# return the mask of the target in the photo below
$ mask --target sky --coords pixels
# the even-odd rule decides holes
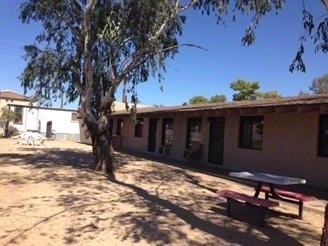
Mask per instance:
[[[306,73],[299,72],[289,73],[289,66],[295,56],[299,43],[299,36],[302,32],[301,20],[302,0],[287,0],[285,7],[276,15],[272,13],[264,17],[256,30],[256,36],[255,43],[250,46],[243,46],[241,42],[245,29],[250,21],[250,16],[237,16],[237,22],[231,21],[231,16],[226,16],[226,25],[218,24],[214,16],[201,15],[198,11],[190,10],[186,12],[187,19],[182,36],[178,38],[180,43],[189,43],[201,46],[205,49],[189,47],[181,47],[178,54],[172,59],[167,60],[167,69],[164,80],[159,84],[157,80],[151,78],[145,83],[138,85],[138,98],[141,103],[149,105],[159,105],[172,106],[181,105],[194,96],[203,96],[207,98],[216,95],[225,95],[230,102],[234,91],[230,88],[230,84],[239,79],[244,79],[248,81],[258,81],[261,86],[260,91],[264,92],[276,90],[283,96],[297,96],[300,91],[309,91],[309,85],[313,80],[327,73],[328,55],[314,52],[314,47],[310,40],[307,44],[304,59],[306,66]],[[40,25],[32,23],[23,25],[18,18],[19,13],[17,9],[22,0],[0,0],[0,14],[1,18],[0,25],[0,90],[8,89],[23,93],[23,89],[18,78],[25,66],[23,46],[33,43],[35,37],[40,31]],[[315,14],[316,20],[326,13],[325,9],[319,0],[306,0],[306,5]],[[116,95],[117,100],[121,101],[122,89],[119,88]],[[77,107],[77,102],[64,107],[73,109]],[[60,102],[54,103],[54,107],[58,106]],[[159,89],[163,85],[163,92]]]

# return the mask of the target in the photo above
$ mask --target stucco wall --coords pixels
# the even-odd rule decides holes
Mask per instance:
[[[303,113],[291,112],[293,113],[284,113],[264,114],[264,121],[263,146],[262,150],[244,149],[238,147],[239,137],[239,115],[229,115],[225,117],[224,145],[223,164],[219,167],[235,170],[248,170],[268,172],[282,175],[306,178],[309,185],[325,188],[328,188],[328,157],[317,157],[318,127],[319,112]],[[124,118],[121,140],[121,148],[135,151],[147,153],[147,149],[149,118],[144,118],[143,138],[134,138],[134,122],[129,118]],[[174,135],[173,144],[168,158],[179,160],[185,160],[183,154],[185,147],[187,123],[188,117],[196,117],[195,115],[189,116],[175,116],[173,127]],[[201,165],[208,164],[209,122],[205,116],[202,116],[202,132],[201,136],[202,150],[202,154],[201,159],[196,161]],[[162,118],[159,118],[157,126],[156,153],[157,155],[161,140]]]
[[[284,114],[269,114],[264,116],[264,125],[263,146],[263,150],[254,150],[238,148],[238,131],[233,130],[238,129],[239,119],[238,115],[227,119],[226,135],[225,148],[224,166],[228,168],[239,170],[252,170],[276,173],[282,175],[301,177],[306,178],[309,185],[324,187],[328,188],[326,180],[328,172],[328,159],[323,157],[317,157],[317,150],[318,128],[318,113],[288,113]]]

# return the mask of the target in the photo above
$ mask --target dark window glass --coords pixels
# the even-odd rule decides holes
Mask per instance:
[[[14,113],[15,111],[15,116],[14,123],[17,124],[22,124],[23,108],[24,107],[19,106],[15,106]]]
[[[120,136],[121,134],[121,130],[123,126],[123,120],[121,119],[117,119],[117,126],[115,127],[117,127],[116,131],[116,135]]]
[[[241,148],[256,149],[260,150],[262,149],[263,141],[263,123],[264,119],[263,116],[253,116],[249,117],[244,116],[240,117],[239,147]]]
[[[143,118],[139,118],[138,117],[137,122],[135,125],[135,137],[138,137],[142,138],[143,136]]]
[[[77,112],[72,112],[71,117],[71,121],[77,121]]]
[[[328,157],[328,115],[320,115],[319,122],[319,136],[318,151],[318,155],[321,156]]]

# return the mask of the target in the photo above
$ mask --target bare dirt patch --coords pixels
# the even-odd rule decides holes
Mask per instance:
[[[290,215],[297,214],[297,207],[289,204],[281,204],[276,213],[271,213],[264,226],[243,220],[226,217],[225,202],[216,197],[215,190],[226,188],[243,191],[250,194],[254,192],[253,187],[244,185],[225,179],[208,175],[121,153],[116,153],[117,169],[115,178],[108,178],[99,173],[94,172],[88,168],[92,163],[91,146],[69,142],[47,142],[44,147],[15,145],[13,140],[0,139],[0,245],[146,245],[289,245],[319,245],[323,222],[323,207],[326,201],[305,205],[315,209],[305,209],[303,221]]]

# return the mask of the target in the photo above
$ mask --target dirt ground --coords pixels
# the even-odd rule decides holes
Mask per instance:
[[[248,220],[247,216],[254,218],[252,210],[243,215],[238,216],[238,206],[236,210],[237,219],[226,217],[225,199],[218,199],[214,192],[218,189],[227,188],[253,194],[253,188],[230,180],[200,173],[122,153],[116,153],[117,168],[115,178],[107,178],[101,174],[92,171],[87,167],[92,163],[91,148],[86,145],[62,141],[46,142],[44,146],[25,146],[14,144],[14,140],[0,138],[0,245],[57,245],[104,245],[109,246],[122,245],[196,245],[308,245],[319,245],[323,222],[323,210],[326,200],[305,203],[304,219],[300,220],[291,215],[297,214],[297,205],[280,203],[279,208],[270,213],[264,225]]]

